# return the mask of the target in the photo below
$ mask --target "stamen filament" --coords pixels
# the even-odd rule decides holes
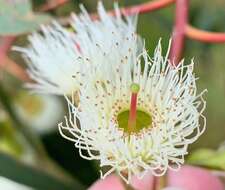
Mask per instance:
[[[130,109],[128,123],[128,132],[130,133],[135,131],[136,129],[136,125],[137,109],[137,96],[140,88],[138,84],[134,83],[132,83],[131,88],[130,87],[132,93],[131,96]]]

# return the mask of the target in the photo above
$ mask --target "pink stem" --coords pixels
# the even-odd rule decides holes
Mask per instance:
[[[22,81],[29,81],[31,80],[23,67],[22,67],[18,64],[16,63],[12,60],[6,55],[5,55],[3,59],[0,61],[4,61],[4,65],[0,65],[0,70],[3,69],[12,75],[16,77]]]
[[[48,0],[47,3],[46,3],[39,8],[39,11],[46,11],[54,9],[68,2],[68,0]]]
[[[179,61],[182,54],[184,45],[185,37],[185,33],[186,25],[188,22],[188,0],[177,0],[176,2],[175,19],[175,23],[173,31],[171,48],[170,55],[170,60],[176,65],[177,65]]]
[[[190,38],[199,41],[211,43],[224,43],[225,41],[225,33],[208,32],[206,31],[200,30],[189,25],[188,24],[188,6],[189,0],[157,0],[153,1],[150,1],[150,2],[132,6],[124,8],[121,9],[121,12],[125,15],[133,15],[139,13],[141,13],[139,14],[150,12],[159,9],[163,8],[175,2],[176,2],[176,9],[175,24],[173,34],[173,39],[170,57],[173,59],[174,57],[174,61],[176,64],[179,60],[181,56],[184,44],[185,36],[185,35]],[[109,11],[109,14],[114,15],[114,11]],[[94,18],[98,18],[97,17],[94,13],[93,16]]]
[[[11,45],[15,39],[15,37],[11,36],[8,36],[0,38],[0,65],[4,65],[3,59],[6,55],[11,46]]]
[[[6,70],[6,71],[14,76],[15,76],[21,80],[26,81],[30,80],[27,74],[23,68],[17,64],[7,56],[7,54],[13,42],[15,41],[16,37],[14,36],[8,36],[0,38],[0,70]]]
[[[175,2],[175,0],[155,0],[153,1],[152,1],[138,5],[133,6],[129,7],[128,7],[121,9],[122,13],[126,15],[133,15],[139,13],[145,13],[156,10],[160,9],[169,5]]]
[[[139,5],[134,5],[129,7],[121,8],[120,10],[123,14],[124,15],[128,16],[130,15],[141,14],[157,10],[165,7],[175,2],[177,0],[155,0],[145,3],[143,3]],[[67,17],[66,19],[61,19],[61,24],[63,24],[64,25],[69,23],[70,19],[68,21]],[[98,15],[95,13],[90,15],[93,20],[98,19]],[[113,15],[115,15],[115,11],[114,10],[110,10],[109,12],[108,10],[108,14]]]
[[[188,38],[193,39],[199,41],[210,43],[224,43],[225,41],[225,33],[211,32],[201,30],[196,28],[189,25],[187,25],[186,28],[186,35]]]

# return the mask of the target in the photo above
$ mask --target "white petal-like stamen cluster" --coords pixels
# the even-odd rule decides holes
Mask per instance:
[[[29,38],[30,45],[26,48],[20,47],[14,47],[14,49],[22,53],[28,64],[28,73],[35,82],[27,85],[29,87],[38,92],[61,94],[70,94],[75,91],[76,91],[88,81],[102,80],[102,73],[108,72],[110,74],[111,69],[115,68],[112,64],[117,65],[124,61],[130,64],[139,52],[138,51],[142,45],[142,43],[136,35],[136,16],[122,18],[122,17],[116,4],[115,8],[116,16],[111,16],[107,14],[101,2],[98,4],[98,10],[99,20],[92,20],[86,11],[84,7],[81,6],[82,13],[78,16],[72,14],[71,21],[71,26],[74,32],[70,31],[70,29],[62,27],[56,21],[50,26],[43,26],[41,32],[32,34]]]
[[[163,175],[169,169],[179,169],[180,165],[184,163],[184,156],[188,153],[187,150],[189,144],[194,142],[205,131],[205,119],[202,113],[205,108],[205,102],[202,98],[202,93],[197,96],[196,79],[193,73],[193,63],[184,66],[183,61],[177,66],[172,66],[168,59],[168,52],[165,58],[162,56],[160,43],[159,42],[152,59],[148,56],[145,50],[134,60],[133,64],[123,64],[117,65],[115,70],[111,70],[111,75],[104,75],[104,80],[97,80],[95,84],[89,84],[80,90],[80,101],[78,106],[74,106],[73,102],[68,99],[69,111],[70,109],[69,117],[65,117],[65,123],[59,123],[59,129],[63,137],[74,142],[79,151],[81,156],[86,159],[99,161],[101,167],[108,166],[112,167],[105,174],[101,173],[103,178],[112,172],[117,171],[125,181],[129,183],[131,176],[134,175],[141,177],[149,170],[155,175]],[[125,110],[129,110],[131,91],[130,93],[130,86],[133,82],[140,85],[140,90],[138,94],[138,100],[137,109],[142,110],[152,117],[152,122],[150,126],[139,131],[141,132],[128,134],[119,127],[117,119],[118,114]],[[203,120],[202,127],[200,125],[200,120]]]

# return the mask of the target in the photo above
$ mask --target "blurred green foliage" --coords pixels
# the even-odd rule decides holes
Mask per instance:
[[[16,181],[20,183],[26,184],[26,185],[34,188],[35,189],[45,189],[54,190],[58,189],[63,190],[73,190],[75,189],[84,190],[83,186],[78,185],[75,183],[71,183],[65,184],[63,183],[58,179],[47,174],[49,173],[45,172],[42,172],[42,171],[38,169],[34,169],[33,167],[25,165],[25,164],[12,158],[6,154],[0,152],[0,160],[1,166],[0,171],[0,175],[11,179]]]
[[[1,119],[0,124],[0,150],[7,152],[15,157],[19,157],[24,151],[20,141],[19,140],[18,136],[15,131],[11,128],[11,124],[8,117],[3,119],[5,120]],[[5,113],[1,112],[0,115],[1,115],[0,117],[5,117]]]
[[[0,21],[1,25],[0,30],[0,35],[17,35],[27,33],[33,31],[34,31],[39,28],[40,24],[45,24],[50,22],[51,18],[51,17],[45,14],[34,14],[32,11],[32,6],[31,1],[27,0],[14,1],[10,1],[0,0]]]
[[[196,165],[213,169],[224,170],[225,170],[225,152],[224,150],[220,151],[215,151],[211,149],[198,149],[191,154],[188,159],[188,163],[191,164]]]

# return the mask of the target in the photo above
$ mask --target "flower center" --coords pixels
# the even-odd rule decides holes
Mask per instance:
[[[129,110],[125,110],[118,114],[117,119],[117,123],[118,121],[119,128],[123,129],[126,133],[137,133],[141,131],[142,129],[151,127],[152,119],[152,117],[147,113],[141,110],[137,110],[136,113],[136,125],[132,129],[128,128],[129,112],[130,112]]]
[[[133,82],[130,88],[131,92],[131,94],[130,109],[122,112],[118,114],[117,119],[118,123],[120,128],[124,129],[124,131],[130,134],[131,133],[136,133],[143,129],[144,128],[151,126],[152,118],[150,115],[145,112],[141,110],[137,110],[137,96],[140,88],[138,84],[134,83]]]

